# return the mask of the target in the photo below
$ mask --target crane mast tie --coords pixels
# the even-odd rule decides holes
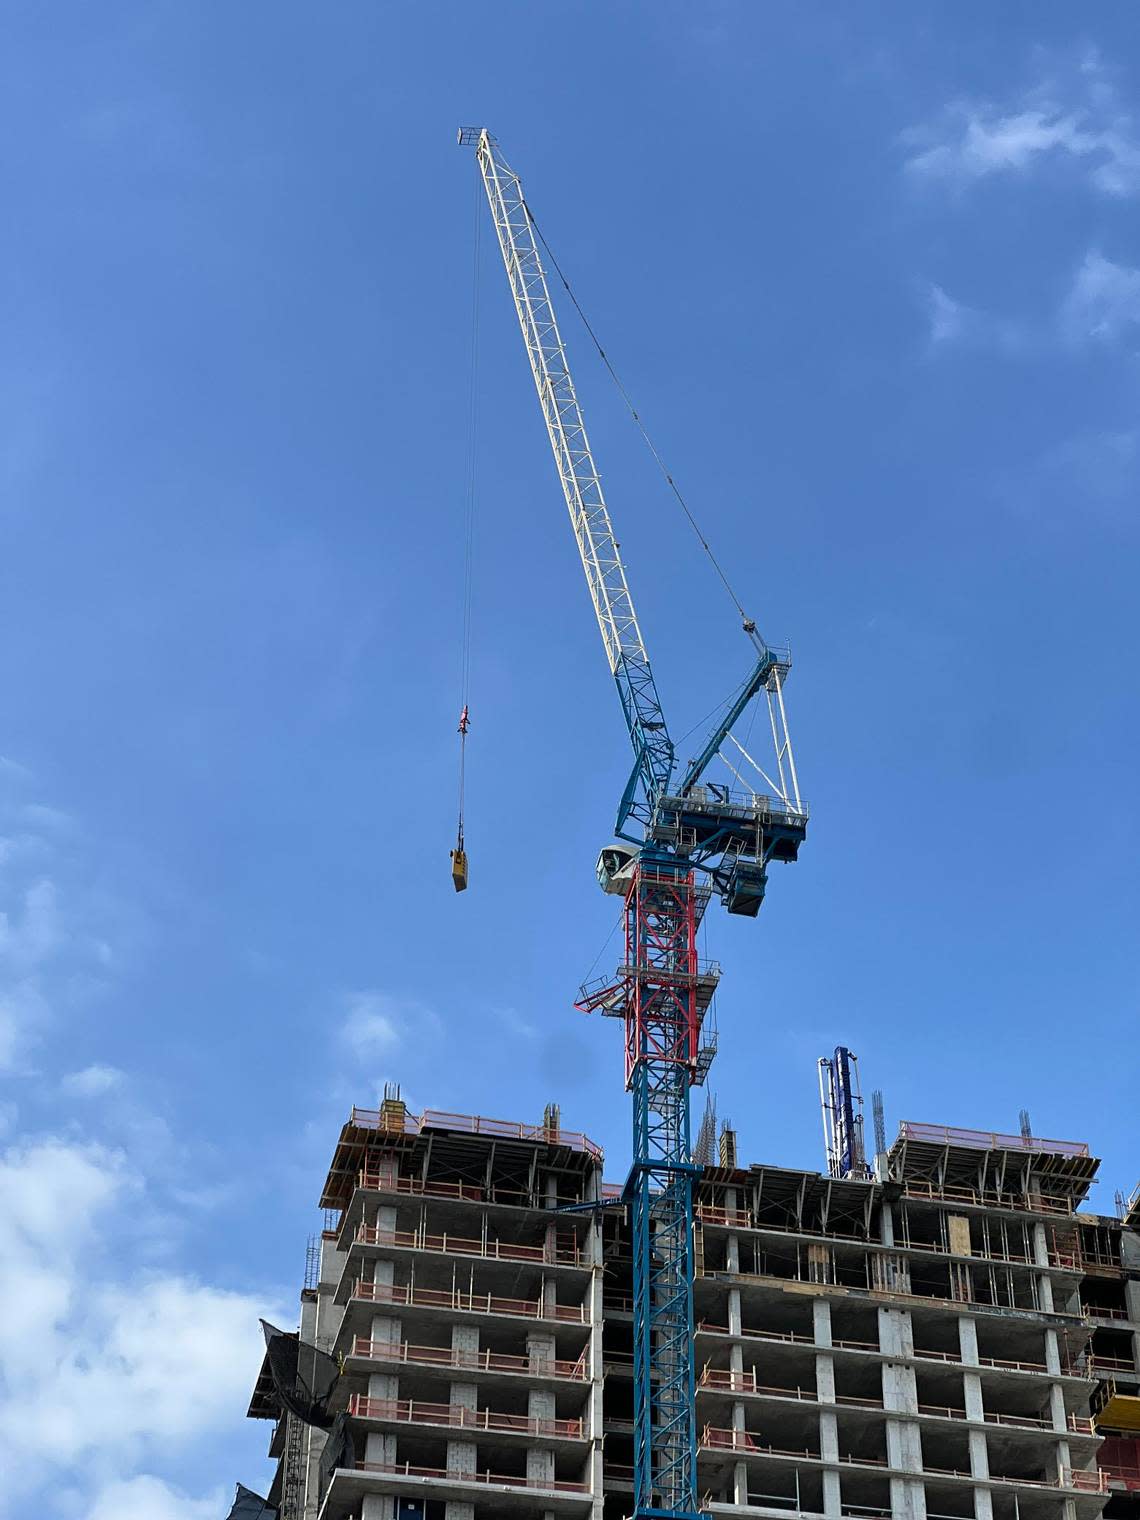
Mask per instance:
[[[528,204],[524,201],[525,213],[550,262],[600,358],[625,404],[656,464],[682,510],[741,618],[745,630],[751,633],[755,628],[710,546],[684,496],[673,478],[645,426],[631,396],[613,366],[567,279]]]

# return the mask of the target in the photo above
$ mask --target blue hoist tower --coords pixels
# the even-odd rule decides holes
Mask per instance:
[[[690,1088],[705,1079],[716,1045],[706,1020],[720,968],[697,957],[697,928],[714,892],[731,913],[756,916],[764,896],[771,861],[795,861],[808,825],[785,715],[783,686],[791,664],[788,653],[768,646],[745,617],[755,662],[696,758],[681,767],[676,759],[570,372],[540,253],[540,238],[518,178],[487,130],[462,129],[459,144],[474,148],[591,598],[633,748],[633,767],[617,810],[616,843],[601,850],[597,873],[603,889],[624,898],[625,958],[613,976],[583,987],[577,1006],[619,1018],[624,1026],[625,1081],[633,1096],[632,1165],[624,1191],[633,1239],[635,1396],[635,1520],[693,1520],[697,1516],[693,1309],[693,1165],[690,1142]],[[757,701],[767,711],[761,728],[771,736],[764,768],[733,732]]]

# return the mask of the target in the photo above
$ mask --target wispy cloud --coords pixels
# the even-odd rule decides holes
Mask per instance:
[[[94,1064],[80,1070],[66,1074],[60,1081],[60,1090],[66,1096],[76,1098],[96,1098],[105,1095],[121,1086],[124,1080],[124,1073],[115,1067],[101,1064]]]
[[[1103,342],[1115,341],[1140,324],[1140,269],[1115,263],[1096,251],[1089,250],[1077,273],[1061,312],[1061,330],[1072,341],[1097,340]]]
[[[954,101],[933,122],[907,130],[902,139],[910,151],[905,167],[914,180],[945,183],[961,189],[991,176],[1025,174],[1051,163],[1067,163],[1078,170],[1097,191],[1117,198],[1140,194],[1140,136],[1098,54],[1088,51],[1074,69],[1071,65],[1059,79],[1043,80],[1015,101]]]
[[[62,1010],[80,1004],[104,986],[108,966],[114,958],[105,927],[111,907],[91,885],[89,868],[80,858],[79,835],[70,817],[53,806],[25,797],[35,780],[28,771],[13,761],[0,762],[0,1070],[11,1069],[27,1059],[46,1030]]]
[[[390,1055],[398,1048],[437,1030],[440,1022],[434,1011],[417,1001],[372,989],[350,993],[346,999],[347,1009],[340,1031],[342,1041],[357,1058],[366,1059]]]
[[[922,293],[927,315],[929,344],[932,351],[959,346],[998,349],[1010,354],[1023,351],[1031,343],[1031,334],[1023,325],[984,311],[955,299],[940,285],[931,283]]]

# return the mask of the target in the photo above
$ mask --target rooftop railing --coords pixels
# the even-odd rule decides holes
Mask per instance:
[[[401,1111],[361,1109],[353,1106],[349,1122],[357,1127],[415,1136],[427,1128],[448,1130],[453,1132],[497,1138],[520,1140],[559,1146],[586,1153],[600,1160],[603,1154],[602,1149],[583,1133],[546,1125],[528,1125],[516,1122],[428,1109],[418,1116]]]
[[[1054,1140],[1033,1136],[1016,1135],[903,1121],[900,1125],[898,1138],[949,1146],[961,1146],[970,1148],[1022,1150],[1034,1153],[1086,1158],[1091,1154],[1086,1142]]]

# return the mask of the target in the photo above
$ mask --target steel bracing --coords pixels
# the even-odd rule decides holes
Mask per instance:
[[[626,955],[614,979],[583,989],[578,1006],[623,1019],[626,1077],[633,1099],[633,1161],[624,1192],[633,1233],[635,1405],[635,1520],[697,1520],[694,1372],[692,1175],[689,1092],[706,1076],[716,1041],[704,1028],[719,971],[698,959],[696,929],[714,887],[731,912],[755,915],[764,896],[768,862],[794,860],[806,832],[807,810],[801,799],[781,690],[791,661],[762,642],[748,619],[743,626],[755,645],[756,667],[735,694],[699,756],[675,783],[675,757],[554,312],[534,225],[519,180],[488,131],[464,128],[459,143],[474,148],[570,518],[612,675],[616,682],[636,759],[618,810],[617,834],[637,845],[627,869],[599,869],[604,886],[625,896]],[[762,692],[766,700],[773,747],[769,773],[731,730]],[[744,790],[704,781],[706,768],[718,759]],[[641,825],[644,837],[625,832],[630,819]]]

